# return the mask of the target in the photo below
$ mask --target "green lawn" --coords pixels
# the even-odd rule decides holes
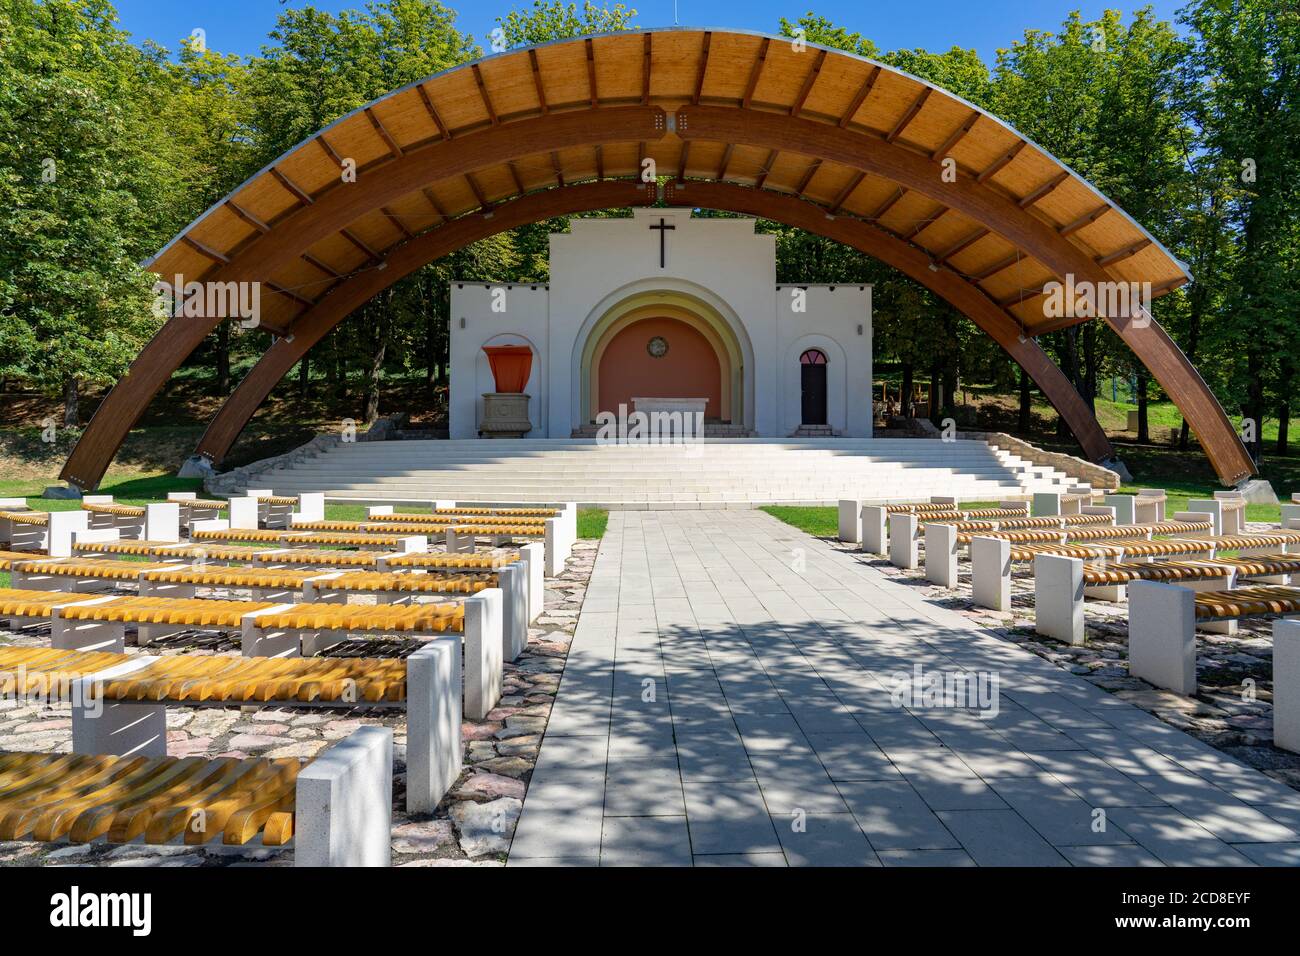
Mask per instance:
[[[578,516],[578,538],[583,539],[598,539],[602,538],[606,530],[609,515],[607,510],[591,508],[593,509],[579,509]]]

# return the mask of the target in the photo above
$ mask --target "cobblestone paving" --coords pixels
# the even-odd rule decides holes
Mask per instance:
[[[1034,584],[1029,565],[1013,565],[1011,613],[975,607],[970,599],[969,563],[959,565],[961,588],[949,590],[926,581],[920,573],[896,568],[883,558],[869,558],[848,545],[826,539],[832,547],[849,552],[896,582],[916,589],[924,598],[961,614],[979,625],[1083,678],[1287,785],[1300,791],[1300,755],[1273,747],[1271,621],[1244,621],[1232,635],[1197,632],[1197,667],[1199,691],[1192,699],[1160,689],[1129,675],[1127,657],[1127,605],[1089,599],[1085,603],[1087,645],[1075,647],[1036,635],[1033,624]],[[1248,532],[1276,530],[1274,524],[1248,523]]]
[[[404,757],[406,722],[404,714],[358,716],[347,711],[307,711],[288,708],[202,709],[177,706],[168,709],[168,751],[174,756],[310,757],[363,724],[392,726],[398,766],[394,784],[393,857],[394,866],[499,866],[503,863],[536,760],[542,732],[546,726],[596,554],[596,542],[578,540],[563,575],[546,581],[545,611],[529,630],[528,648],[518,662],[505,665],[502,702],[481,722],[465,721],[461,730],[466,744],[466,771],[433,815],[408,815],[404,808]],[[172,847],[38,844],[0,841],[0,865],[203,866],[292,865],[292,849],[204,847]],[[0,749],[67,753],[71,748],[71,719],[66,704],[48,707],[0,701]],[[0,632],[0,645],[48,646],[48,636]],[[237,642],[224,641],[222,653],[238,655]],[[180,649],[167,649],[163,653],[186,653]]]

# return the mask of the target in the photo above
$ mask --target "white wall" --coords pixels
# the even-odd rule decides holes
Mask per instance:
[[[871,287],[860,285],[785,285],[776,288],[775,306],[781,344],[781,357],[777,385],[780,395],[780,436],[788,436],[798,428],[802,420],[800,355],[808,348],[819,348],[827,355],[827,416],[829,426],[846,437],[872,437],[872,360]],[[793,289],[806,290],[805,313],[795,313]]]
[[[471,283],[452,283],[451,294],[450,363],[449,384],[449,429],[451,439],[476,438],[482,414],[482,393],[496,390],[487,357],[482,348],[486,345],[527,344],[534,349],[534,361],[525,393],[531,396],[529,414],[534,427],[526,438],[570,437],[568,428],[559,435],[547,434],[547,361],[548,291],[546,286]],[[504,311],[495,313],[492,309],[494,288],[504,290]],[[466,328],[461,328],[462,317]]]
[[[808,286],[805,312],[793,312],[790,287],[775,284],[775,237],[755,234],[753,219],[692,219],[689,209],[635,209],[631,218],[573,220],[570,233],[550,236],[550,286],[452,283],[450,342],[450,437],[476,438],[483,393],[494,388],[483,346],[491,344],[530,344],[536,357],[527,390],[534,429],[528,437],[568,438],[583,422],[581,370],[582,351],[593,328],[609,310],[632,295],[663,291],[694,296],[731,324],[742,353],[744,387],[742,421],[762,437],[786,437],[801,424],[799,354],[806,348],[821,347],[828,357],[828,419],[834,430],[851,437],[871,436],[871,290],[867,285]],[[667,232],[665,268],[659,269],[659,232],[649,227],[661,218],[676,228]],[[493,289],[505,290],[505,311],[492,312]]]

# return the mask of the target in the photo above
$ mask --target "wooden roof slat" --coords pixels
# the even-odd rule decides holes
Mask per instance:
[[[225,202],[226,207],[235,215],[240,219],[252,226],[260,232],[265,233],[270,231],[272,227],[233,201],[228,198]]]
[[[790,115],[798,116],[802,110],[820,73],[827,56],[827,50],[819,50],[811,69],[790,109]]]
[[[484,107],[491,125],[495,126],[499,125],[500,120],[493,105],[482,76],[482,72],[478,64],[474,63],[471,68]]]
[[[771,42],[769,38],[764,38],[760,45],[757,57],[751,71],[741,102],[742,108],[749,108],[752,102],[754,93],[760,79],[767,57]]]
[[[712,34],[710,30],[703,33],[703,42],[696,81],[691,100],[692,104],[699,105],[709,60]]]
[[[530,48],[528,52],[529,53],[530,65],[540,109],[543,114],[548,113],[550,108],[546,97],[536,50]]]
[[[983,184],[994,175],[1015,159],[1027,144],[1024,140],[1018,140],[1014,146],[1004,153],[975,178],[979,184]]]
[[[867,98],[874,86],[881,72],[881,66],[875,66],[849,106],[841,116],[837,126],[841,128],[846,128]]]
[[[444,139],[451,139],[449,129],[434,106],[424,84],[418,84],[416,88],[427,112],[439,131],[440,136]]]
[[[906,196],[908,192],[905,188],[897,187],[896,191],[891,195],[871,214],[866,218],[870,221],[878,224],[881,219],[900,201]]]
[[[1033,205],[1051,193],[1069,178],[1069,171],[1063,171],[1038,187],[1018,201],[1019,207],[1023,209]]]
[[[441,219],[446,219],[450,218],[447,211],[440,201],[429,187],[424,187],[421,192],[435,212]]]
[[[936,264],[942,265],[990,234],[990,229],[980,227],[965,238],[959,241],[935,257]]]
[[[1072,221],[1058,228],[1058,234],[1063,237],[1067,237],[1095,222],[1112,209],[1110,204],[1105,203]]]
[[[998,301],[997,304],[1004,309],[1014,305],[1022,304],[1043,296],[1047,294],[1040,289],[1033,290],[1029,289],[1018,289],[1016,292]]]
[[[333,278],[341,278],[340,273],[309,253],[302,253],[301,259],[320,271]]]
[[[822,165],[821,159],[815,159],[809,165],[805,173],[796,187],[795,194],[802,198],[808,186]]]
[[[837,196],[830,208],[830,214],[837,214],[847,200],[863,181],[867,175],[863,172],[857,172],[850,180]]]
[[[1024,259],[1018,248],[1006,257],[975,273],[971,277],[974,281],[981,282],[985,281],[993,276],[1010,268]]]
[[[336,165],[340,167],[344,165],[343,159],[340,155],[328,141],[322,133],[315,137],[314,141],[331,160]]]
[[[485,209],[491,207],[479,184],[472,173],[467,173],[464,177],[480,207]]]
[[[725,178],[726,171],[734,150],[734,144],[727,144],[725,148],[719,164],[718,171],[714,178],[720,180]]]
[[[214,249],[186,234],[182,237],[182,241],[206,257],[220,264],[225,264],[231,262],[230,257]]]
[[[599,107],[599,101],[593,43],[592,38],[588,37],[585,41],[585,45],[590,105],[594,107]]]
[[[349,229],[342,229],[340,234],[362,252],[371,260],[378,261],[382,258],[380,254],[359,238]]]
[[[886,141],[892,143],[899,138],[926,103],[932,91],[932,87],[926,86],[921,92],[886,136]]]
[[[371,108],[367,107],[364,111],[374,129],[383,141],[394,158],[399,158],[404,155],[404,151],[380,120]]]
[[[909,241],[913,240],[923,231],[936,223],[952,210],[944,206],[941,210],[932,216],[918,221],[914,227],[904,236]]]
[[[771,171],[774,167],[778,154],[776,148],[769,151],[755,184],[755,188],[762,188]]]
[[[287,298],[307,308],[314,306],[315,302],[300,295],[290,290],[273,283],[263,281],[263,285],[272,292]]]
[[[643,51],[642,80],[642,105],[650,105],[650,86],[652,67],[652,34],[647,32],[644,36]]]
[[[403,235],[407,239],[413,238],[413,234],[405,225],[395,213],[385,206],[381,208],[381,212]]]
[[[1105,255],[1094,257],[1099,266],[1105,267],[1121,261],[1134,255],[1152,244],[1152,240],[1145,237],[1119,250]]]
[[[977,111],[972,111],[965,121],[935,150],[931,154],[931,159],[938,162],[943,158],[969,133],[976,123],[980,115]]]
[[[303,190],[276,167],[272,166],[269,171],[273,178],[281,185],[303,205],[310,205],[314,204],[314,200],[308,193]]]

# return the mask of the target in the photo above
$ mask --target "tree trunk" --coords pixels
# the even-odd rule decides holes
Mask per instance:
[[[229,393],[231,373],[230,366],[230,321],[220,321],[217,326],[214,351],[214,393],[218,396],[224,396]]]
[[[368,384],[364,416],[365,423],[372,423],[379,417],[380,386],[382,369],[389,337],[390,321],[388,317],[390,311],[386,308],[381,308],[384,318],[380,321],[376,340],[368,373]]]
[[[298,389],[300,397],[304,399],[308,396],[310,374],[310,358],[305,354],[299,362],[298,373]]]
[[[1144,365],[1139,364],[1136,376],[1136,394],[1138,409],[1138,424],[1137,443],[1142,444],[1150,442],[1148,418],[1148,373]]]
[[[1247,356],[1248,380],[1245,416],[1253,425],[1252,441],[1246,443],[1247,450],[1255,462],[1259,462],[1262,456],[1262,428],[1265,412],[1265,396],[1263,378],[1263,361],[1258,349],[1249,349]]]
[[[1095,400],[1097,392],[1099,364],[1097,341],[1097,323],[1089,323],[1083,330],[1083,373],[1081,378],[1079,390],[1090,411],[1096,414]]]
[[[1032,396],[1029,374],[1021,368],[1019,383],[1019,409],[1017,426],[1018,432],[1022,435],[1028,434],[1032,420]]]
[[[1279,456],[1286,456],[1288,451],[1289,407],[1289,400],[1284,398],[1280,401],[1277,414],[1279,419],[1276,452]]]
[[[75,428],[79,426],[79,385],[76,377],[70,376],[65,379],[64,390],[64,407],[63,424],[65,428]]]
[[[937,425],[940,414],[940,366],[936,361],[931,368],[928,418]]]
[[[913,366],[909,361],[902,364],[902,379],[899,403],[899,415],[903,418],[912,418],[912,392],[914,387]]]

